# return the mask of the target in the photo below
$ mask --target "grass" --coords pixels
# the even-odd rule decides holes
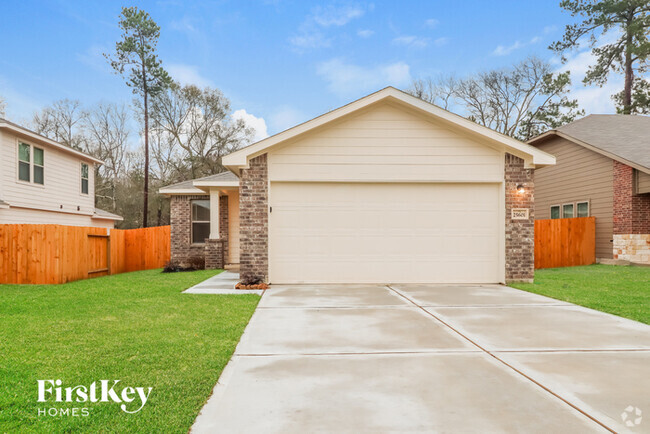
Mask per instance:
[[[510,285],[516,288],[617,315],[645,323],[650,325],[650,267],[601,265],[584,266],[536,270],[534,284],[519,283]]]
[[[187,432],[233,352],[259,300],[257,295],[200,295],[180,294],[183,290],[213,275],[215,270],[164,274],[159,270],[149,270],[55,285],[0,285],[0,432]],[[37,383],[38,379],[62,379],[63,387],[88,386],[95,380],[122,380],[115,389],[118,393],[126,386],[153,388],[146,404],[137,414],[127,414],[116,403],[37,402]],[[89,408],[89,416],[38,416],[38,408]],[[136,409],[140,401],[137,397],[127,408]]]

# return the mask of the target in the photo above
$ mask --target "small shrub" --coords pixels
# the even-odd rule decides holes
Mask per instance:
[[[198,256],[193,256],[187,259],[188,264],[187,269],[192,270],[204,270],[205,268],[205,258]]]
[[[180,262],[176,260],[171,260],[166,263],[164,267],[163,272],[168,273],[183,271],[183,267],[182,269]]]

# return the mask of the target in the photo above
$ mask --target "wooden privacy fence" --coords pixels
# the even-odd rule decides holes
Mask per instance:
[[[535,269],[595,264],[595,217],[585,217],[583,218],[574,218],[539,220],[535,220],[534,252],[535,253]]]
[[[55,284],[112,274],[163,267],[170,258],[170,226],[165,226],[126,230],[56,225],[6,224],[0,226],[0,283],[37,284]]]

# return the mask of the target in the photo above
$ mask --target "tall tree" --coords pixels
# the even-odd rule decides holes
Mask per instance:
[[[408,92],[427,101],[457,112],[475,122],[512,137],[525,141],[546,130],[558,127],[572,121],[583,113],[578,108],[577,101],[568,99],[567,95],[570,84],[569,72],[554,74],[549,63],[534,57],[530,57],[510,68],[491,70],[464,78],[444,77],[438,80],[419,80],[414,82]]]
[[[624,88],[619,99],[622,104],[620,111],[624,114],[634,113],[634,102],[635,74],[642,74],[646,71],[650,52],[650,42],[648,38],[650,30],[650,0],[563,0],[559,5],[572,15],[582,17],[580,22],[567,25],[562,40],[554,43],[549,48],[560,53],[577,48],[583,37],[588,36],[592,52],[595,57],[595,64],[590,66],[583,80],[585,84],[596,84],[600,86],[605,84],[611,72],[624,73]],[[611,32],[617,37],[613,42],[600,45],[597,37]],[[641,92],[638,97],[644,97]],[[562,58],[566,62],[564,54]]]
[[[1,95],[0,98],[0,118],[4,118],[5,116],[6,104],[5,100]]]
[[[148,13],[135,7],[123,7],[118,26],[122,29],[121,39],[116,44],[115,54],[113,56],[105,55],[116,72],[126,78],[127,85],[132,88],[133,93],[142,98],[144,125],[143,210],[143,227],[147,227],[149,183],[149,98],[154,97],[164,91],[171,84],[171,79],[163,67],[156,53],[156,48],[160,33],[160,28],[153,20]]]

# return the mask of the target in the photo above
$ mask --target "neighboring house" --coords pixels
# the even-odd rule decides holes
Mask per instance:
[[[94,180],[95,166],[103,163],[94,157],[61,144],[8,121],[0,118],[0,224],[18,223],[33,224],[54,224],[113,228],[116,221],[123,220],[120,216],[95,208]]]
[[[232,172],[189,181],[160,189],[171,198],[172,258],[183,261],[193,255],[205,257],[208,268],[239,263],[243,281],[263,280],[272,283],[347,283],[434,282],[493,283],[511,281],[532,281],[534,272],[533,168],[554,164],[556,158],[531,146],[495,132],[393,88],[387,88],[224,157],[223,164]]]
[[[591,115],[559,128],[545,133],[529,141],[531,145],[556,156],[558,164],[537,171],[535,175],[536,192],[535,213],[537,219],[566,218],[594,216],[596,220],[596,256],[600,259],[618,259],[650,264],[650,117],[623,115]]]

